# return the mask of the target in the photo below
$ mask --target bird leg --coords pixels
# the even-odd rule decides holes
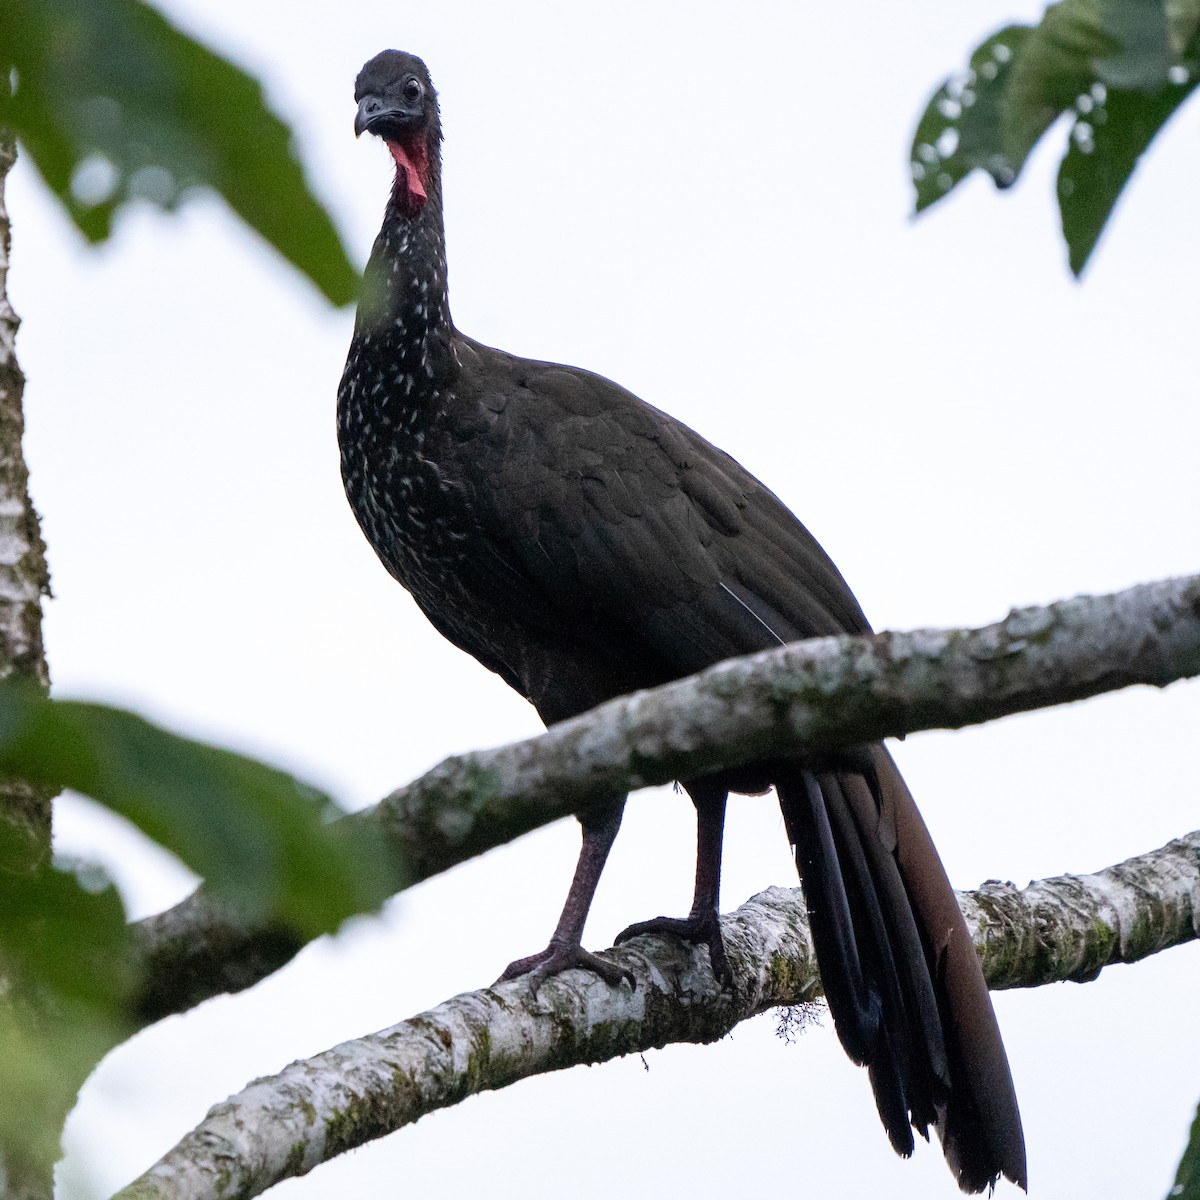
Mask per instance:
[[[697,812],[697,850],[694,901],[687,918],[659,917],[630,925],[617,936],[616,943],[620,944],[643,933],[673,935],[693,944],[705,944],[708,948],[713,975],[721,985],[730,986],[734,977],[726,954],[719,922],[719,896],[724,822],[727,795],[724,789],[689,787]]]
[[[592,971],[614,987],[626,979],[632,988],[637,985],[633,973],[584,950],[581,945],[582,933],[597,885],[622,819],[624,804],[623,797],[619,804],[607,809],[598,817],[579,817],[583,831],[583,841],[573,880],[557,926],[545,951],[512,962],[499,977],[498,983],[529,974],[535,992],[542,981],[565,970],[576,967]]]

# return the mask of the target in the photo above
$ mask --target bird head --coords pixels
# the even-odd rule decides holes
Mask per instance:
[[[354,126],[357,137],[366,131],[382,138],[396,163],[396,192],[405,214],[411,218],[417,215],[427,202],[431,181],[431,164],[436,164],[441,133],[436,93],[425,64],[415,55],[387,49],[365,63],[356,80],[355,95],[358,107]]]

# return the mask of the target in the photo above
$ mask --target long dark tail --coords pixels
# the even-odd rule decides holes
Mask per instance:
[[[1027,1188],[1024,1141],[1014,1088],[988,991],[964,921],[944,869],[910,793],[888,752],[878,745],[867,751],[861,769],[838,766],[820,770],[784,766],[775,782],[802,879],[822,981],[839,1038],[853,1061],[867,1066],[881,1120],[896,1151],[907,1158],[914,1150],[913,1128],[925,1136],[935,1127],[951,1170],[964,1192],[982,1192],[1002,1175]]]

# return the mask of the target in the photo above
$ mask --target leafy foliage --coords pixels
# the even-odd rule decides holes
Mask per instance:
[[[125,910],[115,888],[93,866],[75,871],[46,865],[35,872],[12,872],[8,865],[19,856],[12,831],[0,826],[0,949],[5,988],[0,1007],[0,1094],[21,1101],[0,1105],[0,1145],[46,1171],[59,1155],[58,1134],[79,1088],[97,1061],[132,1031],[123,1009],[133,980],[127,952]]]
[[[61,863],[26,874],[0,871],[0,950],[3,954],[6,970],[19,980],[37,981],[38,987],[52,990],[56,996],[100,1009],[118,1011],[132,984],[126,953],[126,918],[123,903],[109,880],[93,865]]]
[[[1200,1200],[1200,1108],[1198,1108],[1196,1116],[1191,1128],[1188,1145],[1179,1166],[1174,1184],[1168,1195],[1168,1200]]]
[[[0,682],[0,775],[86,793],[127,818],[205,877],[208,888],[248,918],[293,928],[303,940],[335,928],[347,916],[374,908],[404,884],[403,873],[387,860],[376,838],[351,821],[333,821],[339,812],[328,798],[280,771],[236,754],[173,735],[128,712],[100,705],[51,700],[26,681],[11,678]],[[0,1146],[46,1171],[59,1155],[58,1133],[80,1086],[100,1057],[134,1031],[130,997],[137,982],[123,904],[114,887],[95,866],[60,862],[33,870],[13,866],[25,859],[17,832],[0,823],[0,961],[5,989],[0,997],[0,1096],[21,1097],[21,1103],[0,1105]]]
[[[191,189],[205,185],[219,192],[234,210],[338,306],[354,299],[358,278],[328,214],[311,192],[292,147],[290,130],[266,107],[259,82],[177,29],[143,0],[8,0],[0,12],[0,65],[15,87],[0,86],[0,123],[15,130],[35,164],[83,234],[94,243],[108,238],[116,211],[138,198],[172,210]]]
[[[237,754],[174,735],[130,713],[101,705],[51,700],[16,680],[0,683],[0,773],[35,783],[82,792],[121,814],[203,876],[209,888],[250,920],[285,926],[308,938],[335,929],[348,915],[374,909],[404,883],[375,838],[353,822],[332,820],[341,811],[325,796],[283,772]]]
[[[1071,270],[1081,273],[1125,184],[1149,142],[1200,82],[1200,0],[1064,0],[1048,8],[1039,26],[1011,25],[990,36],[973,52],[967,72],[946,80],[930,100],[914,135],[911,158],[918,213],[948,194],[973,168],[985,170],[1000,189],[1014,184],[1036,143],[1064,113],[1070,121],[1068,147],[1060,167],[1057,190]]]

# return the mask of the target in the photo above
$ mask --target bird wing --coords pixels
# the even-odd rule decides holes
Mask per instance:
[[[870,630],[866,618],[829,556],[779,499],[728,455],[685,426],[602,377],[582,370],[524,360],[470,342],[463,348],[464,372],[450,420],[472,442],[471,510],[487,529],[490,552],[479,560],[484,586],[505,590],[533,619],[539,609],[548,620],[615,621],[641,639],[682,674],[723,659],[810,636]]]

